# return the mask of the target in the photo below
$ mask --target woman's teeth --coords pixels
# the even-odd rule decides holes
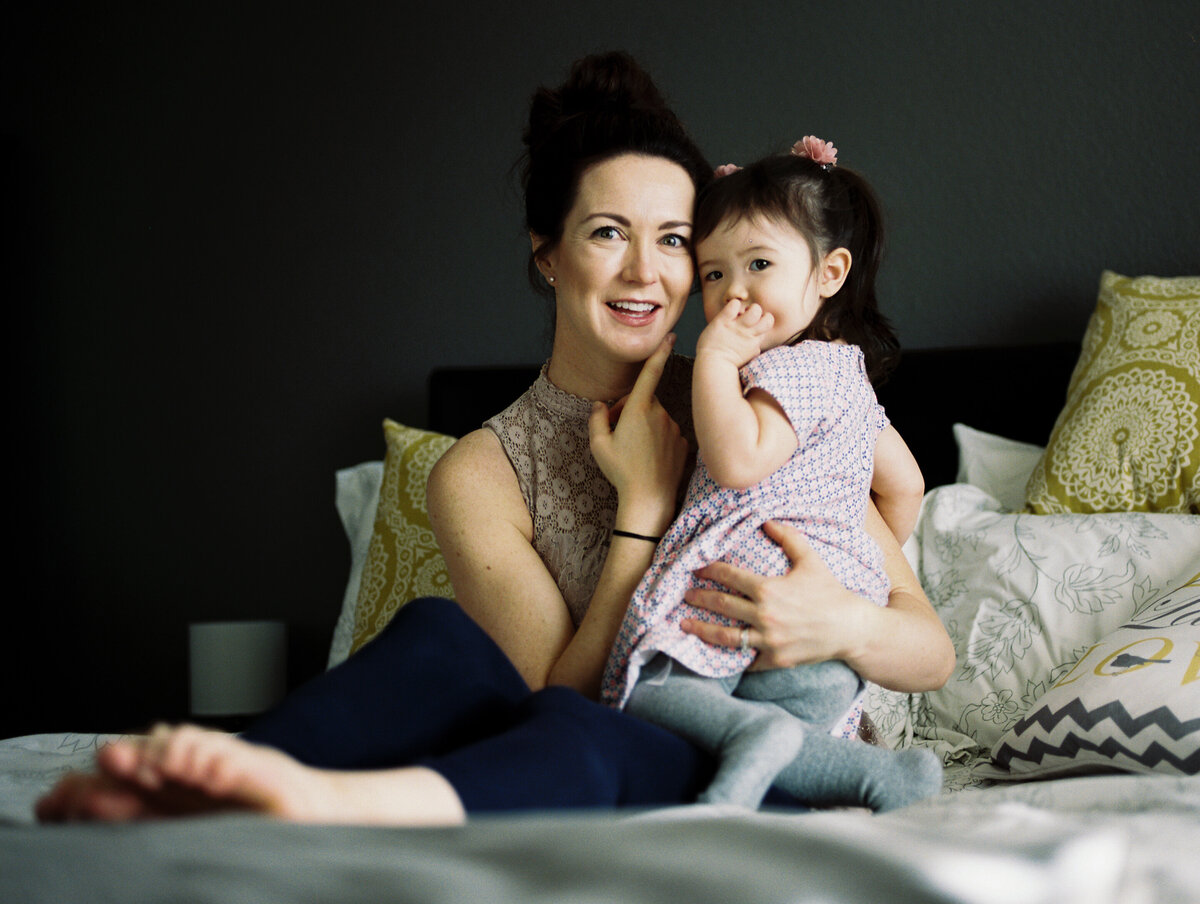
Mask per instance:
[[[637,314],[644,314],[652,312],[657,306],[651,303],[645,302],[617,301],[619,302],[611,302],[610,306],[616,309]]]

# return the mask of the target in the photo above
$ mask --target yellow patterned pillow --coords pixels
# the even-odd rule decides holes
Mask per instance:
[[[452,437],[406,426],[386,419],[383,423],[386,445],[383,474],[374,528],[364,567],[356,605],[351,653],[355,651],[382,630],[403,604],[415,598],[431,595],[449,597],[453,595],[444,560],[436,544],[426,508],[426,484],[431,467],[454,442]]]
[[[1098,304],[1088,324],[1080,357],[1070,380],[1065,407],[1059,416],[1042,459],[1035,468],[1026,489],[1027,510],[1036,513],[1138,511],[1200,513],[1200,277],[1162,278],[1147,276],[1128,278],[1105,270],[1101,278]]]

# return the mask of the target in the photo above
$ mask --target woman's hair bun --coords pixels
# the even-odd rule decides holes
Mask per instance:
[[[567,115],[607,108],[641,109],[671,115],[662,96],[650,76],[628,53],[618,51],[584,57],[576,64],[562,89],[562,109]]]
[[[627,52],[613,51],[581,58],[573,64],[565,82],[557,88],[538,88],[532,100],[528,126],[524,135],[525,144],[534,153],[558,136],[566,139],[566,150],[587,153],[586,140],[597,133],[611,134],[609,119],[648,115],[673,120],[674,116],[650,76]],[[574,135],[562,135],[564,129],[574,131]]]

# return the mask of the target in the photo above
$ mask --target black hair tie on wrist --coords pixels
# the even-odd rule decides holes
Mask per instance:
[[[649,536],[623,530],[615,529],[611,532],[615,536],[619,536],[646,541],[657,544],[663,538],[659,537]]]

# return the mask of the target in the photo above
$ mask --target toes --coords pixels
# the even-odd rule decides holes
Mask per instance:
[[[147,807],[137,788],[102,774],[72,773],[66,776],[35,804],[34,813],[39,822],[48,823],[98,820],[109,821],[127,821],[144,817],[147,813]]]
[[[160,778],[151,770],[146,768],[146,752],[147,738],[138,737],[115,741],[105,745],[96,754],[96,765],[102,772],[114,778],[146,784],[150,787],[156,787],[161,784]]]

